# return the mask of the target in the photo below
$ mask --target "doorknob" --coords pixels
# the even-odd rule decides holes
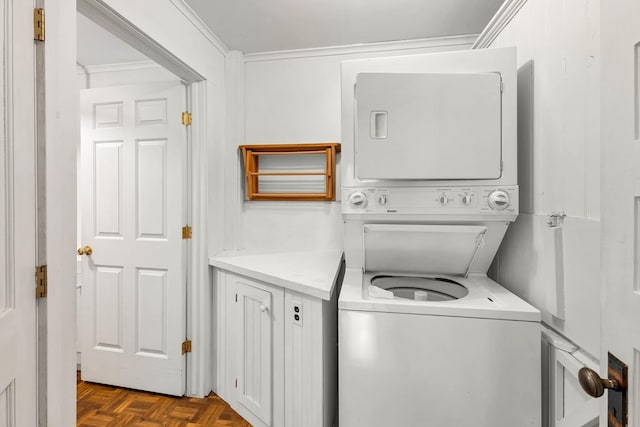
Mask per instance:
[[[83,247],[78,249],[77,251],[78,255],[85,255],[89,256],[93,254],[92,253],[93,251],[91,246],[87,245],[86,245]]]
[[[578,377],[580,384],[585,392],[591,396],[596,398],[603,396],[605,388],[610,390],[607,397],[608,403],[607,407],[608,409],[607,417],[609,421],[609,425],[614,425],[624,427],[628,427],[628,366],[614,355],[608,352],[608,363],[607,370],[609,378],[604,379],[599,376],[597,372],[585,367],[581,368],[578,372]]]
[[[622,385],[615,379],[606,379],[600,378],[599,374],[587,367],[583,367],[578,371],[579,381],[581,386],[586,393],[595,398],[601,397],[604,393],[605,388],[617,391],[622,391],[623,389]]]

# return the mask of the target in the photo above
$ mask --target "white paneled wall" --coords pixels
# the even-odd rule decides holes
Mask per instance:
[[[521,195],[521,215],[508,232],[494,265],[493,274],[498,281],[541,309],[543,313],[543,319],[593,355],[599,355],[600,313],[600,224],[599,65],[599,0],[529,0],[499,34],[489,47],[518,46],[518,100],[519,180]],[[568,216],[559,231],[547,226],[548,215],[555,212],[563,212]]]
[[[244,78],[239,84],[243,85],[244,101],[237,104],[239,112],[243,115],[240,105],[244,103],[244,120],[240,125],[245,144],[322,142],[341,142],[341,61],[348,59],[415,54],[468,49],[475,38],[466,36],[398,43],[381,44],[269,54],[244,55]],[[242,202],[244,237],[239,236],[238,246],[249,249],[290,250],[319,250],[342,249],[342,229],[340,202]],[[339,171],[337,186],[341,185]]]

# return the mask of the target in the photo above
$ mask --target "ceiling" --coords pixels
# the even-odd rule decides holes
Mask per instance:
[[[505,0],[267,0],[185,0],[220,39],[231,49],[249,53],[346,45],[377,42],[406,40],[444,36],[476,34],[482,30]]]
[[[250,53],[406,40],[445,36],[475,34],[481,31],[505,0],[255,0],[185,0],[209,27],[230,49]],[[78,63],[87,66],[150,61],[147,57],[82,15],[77,13],[78,32],[77,45]]]
[[[128,63],[144,61],[149,61],[149,58],[144,55],[107,31],[79,13],[77,13],[77,62],[83,66],[87,66]]]

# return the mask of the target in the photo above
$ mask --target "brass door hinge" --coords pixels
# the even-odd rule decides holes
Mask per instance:
[[[35,282],[36,286],[35,290],[37,299],[42,298],[46,298],[47,296],[47,265],[41,266],[35,266]]]
[[[182,115],[182,124],[186,126],[188,126],[192,125],[192,114],[188,112],[183,112]]]
[[[182,239],[191,239],[192,237],[192,227],[190,226],[184,226],[182,229]]]
[[[45,41],[45,16],[43,8],[35,8],[34,11],[34,40],[39,41]]]
[[[185,340],[182,344],[182,354],[184,354],[192,352],[192,341],[190,340]]]

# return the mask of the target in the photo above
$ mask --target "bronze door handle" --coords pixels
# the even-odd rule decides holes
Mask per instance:
[[[85,255],[89,256],[92,255],[93,249],[92,251],[92,247],[88,245],[85,245],[85,246],[78,249],[77,251],[78,255]]]
[[[599,374],[590,368],[584,367],[579,370],[578,374],[580,385],[587,394],[595,398],[601,397],[604,393],[604,389],[609,389],[619,391],[623,389],[620,383],[614,379],[608,379],[600,378]]]

